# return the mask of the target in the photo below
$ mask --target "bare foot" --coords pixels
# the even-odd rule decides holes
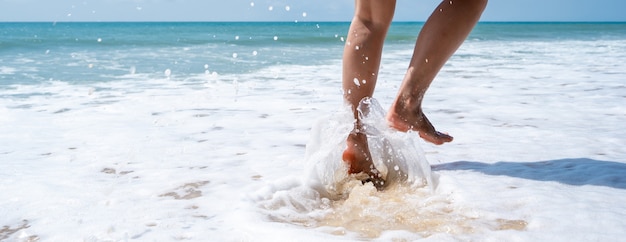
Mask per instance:
[[[453,137],[445,133],[442,133],[436,130],[421,110],[414,112],[405,111],[398,105],[394,104],[390,110],[386,117],[387,121],[391,127],[405,133],[410,130],[417,131],[422,139],[434,144],[439,145],[452,141]]]
[[[349,174],[356,174],[363,173],[368,175],[368,178],[364,179],[363,182],[372,182],[377,189],[381,190],[385,183],[379,171],[376,170],[374,165],[372,159],[367,142],[367,137],[365,134],[357,132],[351,132],[347,139],[347,147],[342,156],[343,161],[347,163],[349,168],[348,171]]]

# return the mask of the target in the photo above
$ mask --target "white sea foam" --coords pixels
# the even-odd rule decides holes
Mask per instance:
[[[123,74],[105,82],[74,83],[61,80],[37,84],[4,86],[0,91],[0,168],[0,238],[14,241],[38,239],[45,241],[177,240],[208,241],[273,241],[292,238],[303,241],[388,240],[574,241],[583,240],[611,241],[625,236],[626,196],[626,144],[624,84],[624,42],[611,40],[594,42],[522,42],[508,46],[470,40],[446,66],[428,91],[424,104],[425,112],[437,128],[456,137],[452,143],[437,147],[423,142],[414,134],[397,133],[386,128],[381,117],[395,95],[410,55],[410,48],[394,46],[386,50],[375,97],[381,103],[368,115],[373,154],[390,175],[402,171],[408,174],[382,192],[345,177],[340,157],[352,120],[342,108],[339,59],[322,65],[275,65],[246,73],[205,75],[201,64],[196,75],[174,70],[168,80],[163,75],[164,68],[128,74],[128,68],[118,62]],[[394,158],[388,167],[385,155],[407,152],[402,160]],[[592,60],[587,53],[598,51]],[[438,177],[430,182],[427,175]]]
[[[10,67],[0,66],[0,74],[5,75],[14,74],[16,71],[16,69],[12,67]]]

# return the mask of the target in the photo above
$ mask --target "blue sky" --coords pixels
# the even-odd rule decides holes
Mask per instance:
[[[353,0],[0,0],[0,21],[350,21],[353,10]],[[491,0],[483,16],[481,21],[626,21],[626,0]],[[424,21],[440,1],[436,0],[398,0],[395,21]]]

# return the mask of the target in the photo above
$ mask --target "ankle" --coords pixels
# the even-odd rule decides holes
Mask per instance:
[[[421,100],[410,99],[401,99],[399,98],[393,103],[387,116],[388,121],[398,121],[407,122],[411,120],[418,119],[423,116],[423,112],[421,106]]]

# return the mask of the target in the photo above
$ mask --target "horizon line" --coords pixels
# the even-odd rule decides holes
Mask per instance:
[[[0,23],[75,23],[291,23],[295,24],[302,23],[349,23],[352,21],[345,21],[341,20],[337,21],[326,20],[318,21],[309,21],[311,20],[303,21],[231,21],[227,20],[221,21],[204,21],[182,20],[178,21],[166,20],[119,20],[121,21],[113,20],[104,20],[100,21],[96,20],[74,21],[4,21],[0,20]],[[626,21],[573,21],[569,20],[565,21],[542,21],[538,20],[528,21],[527,20],[523,21],[500,21],[484,20],[477,23],[626,23]],[[395,21],[391,23],[424,23],[427,21],[408,21],[399,20]]]

